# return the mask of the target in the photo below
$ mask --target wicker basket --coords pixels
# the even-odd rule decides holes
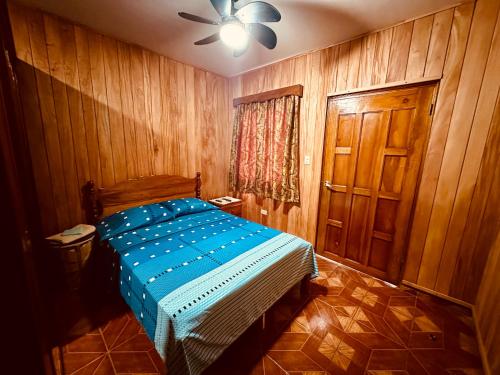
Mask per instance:
[[[81,282],[82,272],[87,262],[91,252],[94,235],[91,235],[77,242],[63,245],[52,243],[49,245],[56,250],[57,250],[64,274],[66,283],[69,288],[73,290],[79,290],[81,286]]]

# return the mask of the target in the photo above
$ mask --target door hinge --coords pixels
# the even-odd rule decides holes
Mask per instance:
[[[431,103],[430,105],[429,112],[429,116],[432,116],[434,109],[434,103]]]
[[[10,57],[9,52],[7,49],[4,49],[4,53],[6,61],[7,67],[9,71],[10,78],[15,85],[17,86],[17,79],[12,65]]]

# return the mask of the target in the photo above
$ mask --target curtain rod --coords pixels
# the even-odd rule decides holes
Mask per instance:
[[[233,99],[233,106],[237,106],[241,104],[246,104],[256,102],[262,102],[286,96],[292,95],[302,97],[303,95],[303,85],[294,85],[286,87],[268,91],[252,95],[240,97]]]

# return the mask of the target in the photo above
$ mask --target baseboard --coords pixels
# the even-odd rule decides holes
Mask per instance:
[[[430,294],[443,299],[449,301],[467,308],[471,310],[473,309],[473,305],[469,303],[453,297],[447,295],[421,286],[405,280],[403,280],[402,283],[403,285],[411,287],[411,288],[419,290],[428,294]]]
[[[476,338],[478,343],[479,351],[481,357],[483,368],[485,375],[492,375],[491,368],[490,370],[488,359],[486,348],[484,346],[484,340],[483,342],[481,331],[480,331],[477,319],[477,315],[475,306],[472,306],[472,313],[473,321],[476,333]]]
[[[362,273],[382,281],[384,283],[392,287],[396,288],[398,286],[394,284],[380,278],[376,276],[371,275],[367,273],[349,266],[349,265],[344,264],[337,261],[329,258],[317,253],[315,253],[316,256],[323,259],[324,260],[335,264],[342,267],[350,269],[354,271]]]

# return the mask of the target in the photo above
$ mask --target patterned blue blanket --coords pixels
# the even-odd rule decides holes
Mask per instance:
[[[140,226],[131,230],[119,231],[107,240],[120,256],[120,292],[149,336],[155,343],[156,349],[166,361],[169,374],[199,374],[219,357],[226,348],[233,342],[280,297],[307,274],[316,275],[317,267],[311,244],[294,236],[231,215],[217,209],[152,221],[151,225]],[[104,221],[98,229],[102,235],[108,230]],[[144,210],[148,220],[153,216]],[[164,217],[161,210],[157,209],[159,217]]]

